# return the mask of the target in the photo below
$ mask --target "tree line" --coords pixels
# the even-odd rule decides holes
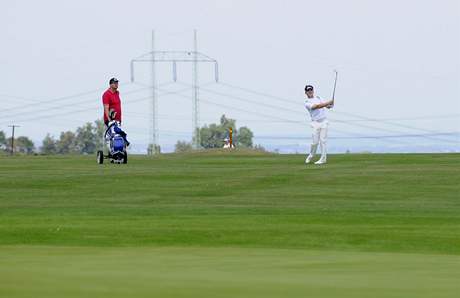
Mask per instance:
[[[69,131],[61,132],[59,138],[55,138],[49,134],[47,134],[42,142],[42,146],[40,148],[40,153],[45,154],[93,154],[103,146],[103,137],[105,130],[105,126],[102,120],[97,120],[92,123],[88,122],[82,126],[77,128],[75,132]]]
[[[25,154],[41,153],[42,154],[92,154],[96,152],[98,148],[101,148],[103,144],[103,135],[105,131],[105,126],[102,120],[97,120],[92,123],[89,122],[78,128],[74,131],[62,131],[58,139],[48,133],[45,137],[40,147],[36,148],[32,140],[25,136],[21,136],[14,139],[14,152]],[[0,149],[3,151],[10,151],[11,149],[12,142],[11,138],[7,138],[4,132],[0,130]]]
[[[29,137],[24,136],[20,136],[14,139],[14,150],[15,152],[19,152],[25,154],[30,154],[34,153],[35,147],[33,141],[28,138]],[[12,145],[12,141],[11,137],[6,137],[6,134],[2,131],[0,131],[0,152],[9,152],[11,149]]]
[[[74,131],[62,131],[58,137],[48,134],[44,138],[40,147],[36,148],[32,140],[24,136],[17,137],[14,141],[14,152],[25,154],[30,154],[37,153],[49,155],[56,154],[93,154],[99,149],[103,147],[103,137],[105,130],[105,126],[102,120],[97,120],[92,123],[88,122]],[[224,115],[222,115],[219,123],[213,124],[205,125],[199,129],[200,141],[201,149],[223,148],[225,138],[229,138],[229,129],[232,128],[233,132],[233,143],[236,147],[243,148],[253,148],[253,133],[249,128],[244,126],[237,128],[235,119],[228,118]],[[0,151],[9,151],[11,147],[11,138],[7,138],[4,132],[0,130]],[[192,142],[182,141],[177,141],[175,148],[176,152],[192,151]],[[153,148],[150,144],[147,154],[157,153],[161,150],[159,146]],[[256,149],[261,149],[261,147],[256,146]]]

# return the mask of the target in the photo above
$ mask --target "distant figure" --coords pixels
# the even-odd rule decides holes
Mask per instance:
[[[225,138],[224,140],[224,144],[223,148],[225,149],[234,148],[234,145],[230,143],[230,142],[229,138]]]
[[[120,97],[118,89],[118,80],[115,78],[110,78],[109,83],[110,87],[104,93],[102,97],[103,104],[104,108],[104,122],[107,127],[110,119],[109,114],[110,110],[114,110],[116,115],[114,120],[118,121],[121,125],[122,120],[121,103]]]
[[[324,101],[318,97],[314,97],[314,90],[312,85],[306,85],[305,89],[305,93],[307,97],[305,104],[306,109],[309,111],[311,118],[311,126],[313,131],[312,136],[312,142],[310,152],[305,161],[306,164],[309,164],[312,160],[316,152],[319,143],[321,146],[321,156],[319,160],[314,164],[325,164],[327,161],[327,147],[326,149],[328,127],[329,123],[327,119],[327,112],[326,108],[331,108],[335,102],[332,100],[328,101]]]

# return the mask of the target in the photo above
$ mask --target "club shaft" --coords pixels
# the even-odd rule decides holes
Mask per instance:
[[[339,72],[335,71],[335,78],[333,91],[332,100],[335,100],[335,94],[337,81],[338,73]]]

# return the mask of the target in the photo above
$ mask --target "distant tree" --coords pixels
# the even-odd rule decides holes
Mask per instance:
[[[236,127],[236,120],[228,118],[224,115],[222,115],[220,119],[220,126],[226,130],[228,130],[231,126],[234,130]]]
[[[236,143],[237,148],[238,147],[242,147],[249,148],[253,147],[253,141],[252,143],[253,134],[251,130],[249,128],[245,127],[240,127],[238,131]]]
[[[91,125],[93,124],[89,122],[80,127],[78,127],[76,131],[75,144],[78,151],[83,154],[92,154],[96,152],[97,146],[96,141],[97,143],[97,138],[95,132],[98,129]]]
[[[223,129],[217,125],[215,124],[211,124],[208,126],[206,125],[199,129],[200,141],[201,148],[202,147],[207,149],[212,148],[221,148],[223,145],[223,140],[225,137],[225,133]]]
[[[2,131],[0,131],[0,150],[2,150],[6,149],[6,143],[7,145],[5,133]]]
[[[175,145],[175,152],[180,153],[192,151],[192,144],[188,142],[184,141],[178,141]]]
[[[235,127],[236,121],[232,119],[227,118],[223,114],[220,119],[220,124],[211,124],[208,126],[206,125],[199,129],[200,140],[200,144],[202,147],[207,149],[212,148],[222,148],[224,143],[224,139],[228,136],[228,130],[231,126],[235,134],[237,132]]]
[[[53,138],[50,134],[47,134],[43,140],[42,143],[42,147],[40,148],[40,152],[44,154],[56,154],[57,152],[57,145],[58,141]]]
[[[65,132],[61,132],[59,140],[57,142],[56,146],[57,152],[58,154],[62,154],[77,153],[76,144],[76,138],[75,133],[71,132],[72,131],[69,131]]]
[[[94,121],[94,130],[95,138],[96,150],[103,150],[101,149],[104,145],[104,134],[106,130],[106,127],[102,119],[101,119]]]
[[[27,154],[32,154],[34,151],[35,147],[33,141],[29,139],[30,138],[23,136],[21,136],[14,140],[14,148],[15,152],[17,152]]]
[[[43,145],[41,148],[42,153],[51,154],[55,153],[60,154],[73,154],[78,153],[87,154],[91,154],[104,146],[104,141],[103,139],[106,128],[104,123],[101,119],[95,121],[92,123],[88,122],[82,126],[77,128],[75,132],[69,131],[61,132],[59,139],[56,140],[48,134],[43,141]]]

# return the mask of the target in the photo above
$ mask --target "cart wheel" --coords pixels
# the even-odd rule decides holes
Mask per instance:
[[[104,157],[103,155],[103,151],[97,151],[97,163],[99,164],[103,164]]]

